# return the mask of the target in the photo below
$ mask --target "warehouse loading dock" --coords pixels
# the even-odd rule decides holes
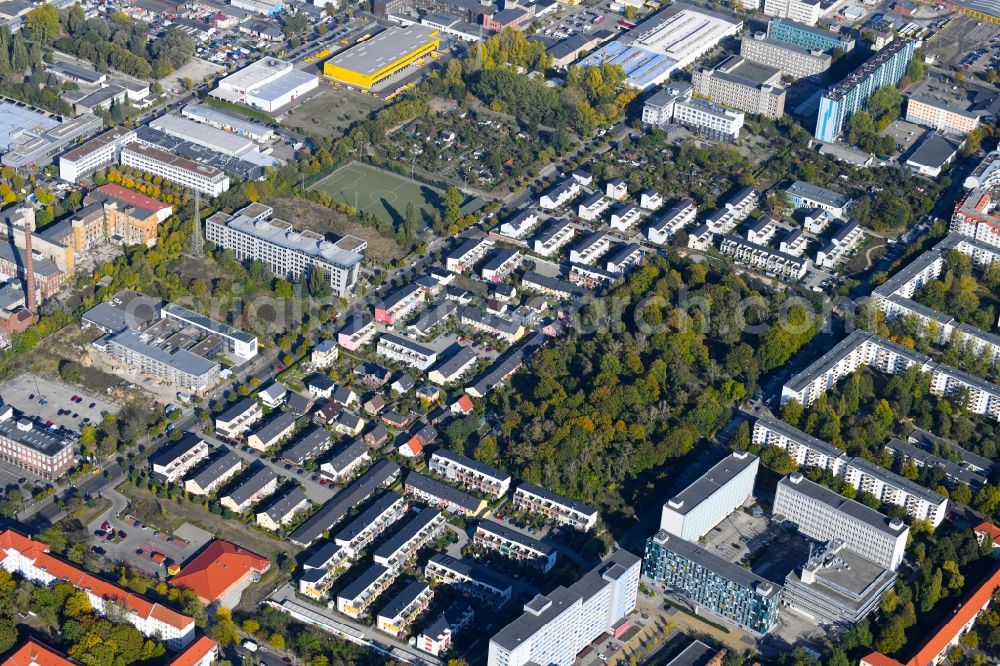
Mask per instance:
[[[435,51],[440,43],[439,31],[425,26],[412,25],[405,27],[391,27],[373,37],[343,51],[324,63],[324,74],[339,82],[365,89],[370,89]]]

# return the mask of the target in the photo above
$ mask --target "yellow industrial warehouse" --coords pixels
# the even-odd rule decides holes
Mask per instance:
[[[438,30],[419,25],[411,25],[406,27],[392,27],[337,54],[324,63],[324,74],[337,81],[362,88],[369,89],[438,49],[440,41]]]

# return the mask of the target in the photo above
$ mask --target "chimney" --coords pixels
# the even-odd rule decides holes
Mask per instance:
[[[35,285],[33,269],[33,259],[31,245],[32,234],[35,227],[35,210],[29,206],[27,206],[22,209],[22,223],[24,228],[25,238],[25,269],[26,291],[26,307],[28,311],[34,314],[36,308],[35,293]]]

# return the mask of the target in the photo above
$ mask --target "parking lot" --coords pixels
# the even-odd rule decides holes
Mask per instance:
[[[705,548],[720,557],[732,562],[737,562],[750,552],[754,544],[769,528],[769,521],[765,516],[755,517],[741,510],[736,510],[704,536]]]
[[[118,413],[120,406],[105,397],[30,373],[26,373],[17,376],[0,385],[0,396],[5,404],[9,404],[16,410],[26,415],[35,417],[43,423],[66,428],[78,433],[88,418],[93,423],[101,422],[102,412]]]
[[[928,129],[904,120],[896,120],[887,127],[883,133],[893,138],[895,145],[895,152],[900,155],[907,155],[915,146],[924,135],[930,131]]]
[[[124,532],[126,537],[118,541],[106,541],[98,537],[93,540],[96,545],[106,551],[106,557],[111,561],[124,563],[137,568],[150,575],[162,578],[166,578],[166,565],[172,563],[182,564],[213,538],[210,533],[187,523],[178,528],[174,534],[157,531],[153,526],[142,524],[136,527],[136,519],[130,515],[122,518],[112,517],[108,520],[114,533]],[[149,557],[154,553],[161,553],[167,558],[163,564],[155,562]]]

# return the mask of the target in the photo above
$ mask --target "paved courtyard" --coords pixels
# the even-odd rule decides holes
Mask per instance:
[[[113,561],[123,562],[135,567],[150,575],[166,578],[165,565],[159,564],[150,559],[150,555],[156,551],[167,557],[167,562],[182,564],[205,546],[213,537],[210,533],[188,523],[181,525],[173,534],[158,531],[152,526],[135,527],[136,518],[126,515],[121,518],[113,517],[109,519],[113,529],[125,531],[127,537],[119,542],[106,543],[96,537],[94,541],[107,551],[107,557]]]

